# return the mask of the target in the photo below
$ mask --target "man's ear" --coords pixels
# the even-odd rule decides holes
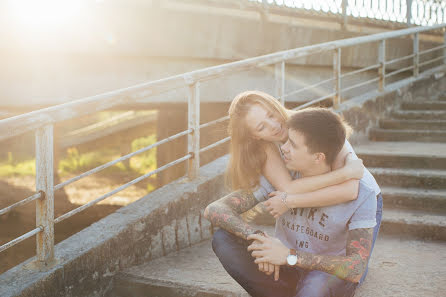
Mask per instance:
[[[325,154],[321,152],[320,153],[316,153],[314,154],[315,156],[315,160],[318,164],[319,163],[325,162],[326,158]]]

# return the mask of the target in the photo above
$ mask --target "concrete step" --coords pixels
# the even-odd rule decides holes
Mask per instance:
[[[397,168],[423,168],[438,169],[442,169],[446,170],[446,156],[426,156],[418,155],[396,154],[383,154],[378,152],[376,153],[358,153],[358,157],[362,159],[366,167],[374,167]]]
[[[387,155],[395,157],[402,156],[424,157],[429,158],[431,157],[446,158],[446,143],[437,143],[415,142],[362,142],[364,143],[354,145],[355,152],[360,155],[364,154],[369,155]],[[376,166],[368,165],[374,167],[388,167],[386,166]]]
[[[433,121],[425,120],[401,120],[383,119],[385,120],[380,120],[379,124],[380,128],[386,129],[403,130],[407,129],[414,130],[446,130],[446,120],[431,120]]]
[[[446,171],[421,169],[408,169],[386,168],[369,168],[369,170],[375,178],[379,185],[384,186],[407,188],[432,189],[446,189]]]
[[[446,120],[446,111],[441,110],[441,111],[422,110],[424,111],[393,111],[390,115],[390,117],[397,119],[404,119],[435,120]]]
[[[446,190],[426,190],[415,188],[382,187],[381,186],[384,202],[384,208],[386,211],[390,209],[403,209],[410,210],[408,209],[423,211],[427,212],[446,215]]]
[[[403,102],[401,105],[401,109],[404,110],[446,110],[446,102],[440,101],[424,101],[420,102]]]
[[[373,141],[411,141],[434,142],[446,142],[446,131],[424,130],[395,130],[385,129],[373,128],[369,130],[369,139]]]
[[[210,240],[169,255],[120,272],[115,276],[112,297],[185,296],[250,296],[226,272],[212,250]],[[376,243],[369,265],[369,270],[366,280],[357,291],[355,296],[364,297],[417,297],[421,296],[430,297],[442,296],[446,290],[446,283],[444,279],[446,263],[445,243],[411,240],[402,240],[380,235]]]
[[[396,209],[384,209],[380,232],[397,238],[412,239],[446,241],[446,215],[436,214],[420,211]]]

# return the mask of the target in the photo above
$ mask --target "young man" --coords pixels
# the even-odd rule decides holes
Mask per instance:
[[[253,296],[353,296],[358,283],[365,273],[374,241],[374,228],[376,224],[377,208],[376,192],[361,181],[357,200],[350,202],[328,207],[297,209],[292,207],[292,199],[281,193],[274,193],[280,196],[284,205],[292,208],[280,215],[276,222],[276,234],[275,238],[254,230],[240,218],[239,214],[249,209],[258,202],[253,194],[241,192],[237,195],[233,194],[211,204],[205,211],[206,216],[213,224],[222,228],[215,233],[212,244],[214,251],[229,274]],[[331,170],[328,160],[332,160],[340,151],[345,141],[346,131],[343,123],[339,116],[326,109],[307,109],[291,117],[288,124],[289,130],[289,139],[282,147],[285,161],[288,169],[298,171],[301,177],[319,175]],[[273,271],[275,280],[270,275]]]

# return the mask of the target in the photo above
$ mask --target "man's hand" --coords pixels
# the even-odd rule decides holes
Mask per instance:
[[[252,256],[256,258],[255,263],[260,263],[265,262],[270,263],[276,265],[286,265],[286,259],[289,253],[289,249],[277,238],[271,237],[266,234],[264,236],[256,234],[248,235],[248,240],[255,240],[260,243],[254,243],[248,246],[248,251],[252,251]]]
[[[364,173],[364,167],[362,159],[353,159],[353,155],[352,153],[348,153],[345,159],[345,164],[344,168],[347,172],[347,176],[348,176],[352,179],[358,179],[358,180],[362,178]]]
[[[277,219],[280,215],[284,214],[285,212],[289,210],[288,206],[282,201],[282,197],[287,194],[285,192],[275,191],[269,194],[270,197],[267,201],[263,203],[272,216]]]

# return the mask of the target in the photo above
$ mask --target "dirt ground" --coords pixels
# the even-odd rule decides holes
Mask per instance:
[[[124,172],[118,172],[111,174],[107,172],[107,175],[95,174],[80,180],[55,193],[55,218],[106,193],[135,178]],[[149,179],[132,186],[106,199],[86,210],[55,225],[55,239],[57,243],[78,232],[89,225],[113,212],[119,208],[139,199],[148,193],[147,187],[149,183],[156,184],[154,179]],[[0,244],[3,244],[35,228],[35,202],[23,205],[4,215],[0,216]],[[35,187],[35,176],[21,176],[21,177],[0,178],[0,209],[8,206],[33,194]],[[0,273],[1,273],[35,255],[36,245],[35,237],[32,237],[0,253]],[[71,178],[71,176],[65,176],[63,180]],[[61,182],[56,179],[55,184]]]

